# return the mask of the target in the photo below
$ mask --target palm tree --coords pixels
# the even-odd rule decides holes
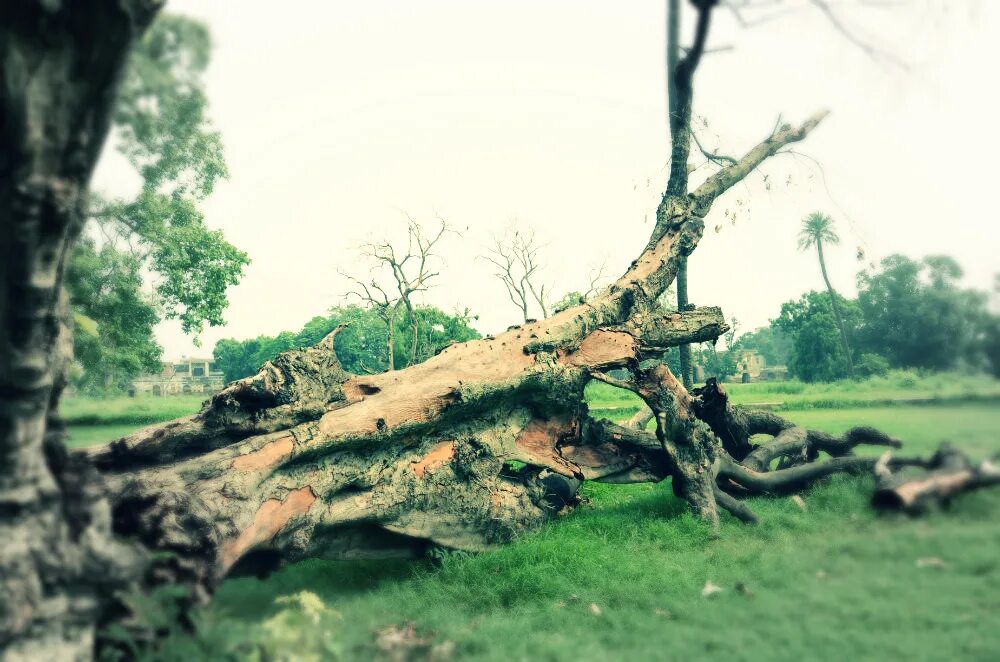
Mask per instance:
[[[829,293],[832,307],[840,333],[843,348],[847,361],[850,376],[854,377],[854,367],[846,332],[837,296],[828,276],[824,256],[824,244],[833,245],[839,244],[840,239],[833,227],[834,223],[832,218],[819,212],[814,212],[803,219],[798,241],[799,250],[804,251],[816,247],[823,278]]]

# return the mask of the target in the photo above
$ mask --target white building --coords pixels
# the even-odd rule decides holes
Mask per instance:
[[[146,394],[159,396],[198,393],[213,393],[221,389],[225,384],[224,375],[211,358],[184,357],[177,361],[164,362],[161,372],[155,375],[144,375],[136,378],[132,384],[131,394]]]

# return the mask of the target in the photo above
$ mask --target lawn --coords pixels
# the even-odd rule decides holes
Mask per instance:
[[[443,553],[424,563],[307,561],[281,570],[266,579],[238,578],[225,581],[212,604],[198,614],[198,635],[172,637],[162,654],[168,659],[370,659],[378,655],[377,632],[412,621],[415,631],[394,630],[395,640],[409,641],[457,659],[512,660],[682,659],[704,657],[738,659],[1000,659],[1000,491],[965,495],[949,511],[918,519],[874,516],[866,501],[872,486],[868,478],[838,477],[804,494],[806,512],[789,499],[755,499],[750,502],[764,522],[748,527],[726,516],[717,540],[675,500],[668,485],[585,486],[586,503],[569,516],[498,551],[479,555]],[[1000,408],[992,403],[793,410],[784,414],[806,425],[835,432],[857,424],[873,424],[904,440],[910,452],[927,452],[945,437],[979,455],[1000,450]],[[701,595],[707,581],[723,589],[708,598]]]
[[[848,380],[822,384],[809,384],[797,381],[724,384],[733,403],[782,410],[854,408],[910,403],[950,403],[968,401],[1000,403],[1000,381],[985,376],[956,373],[944,373],[920,375],[910,371],[894,371],[885,376],[856,381]],[[598,382],[592,382],[588,387],[588,402],[601,410],[599,414],[613,418],[631,416],[643,403],[632,393]]]

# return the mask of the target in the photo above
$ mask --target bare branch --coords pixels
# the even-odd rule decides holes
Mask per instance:
[[[390,370],[394,369],[395,351],[395,324],[401,309],[405,308],[410,319],[412,328],[410,363],[417,361],[419,325],[412,298],[413,294],[427,290],[439,272],[431,270],[430,261],[435,256],[434,249],[450,229],[445,221],[438,216],[439,226],[429,234],[420,223],[404,212],[408,221],[406,250],[401,255],[389,241],[373,242],[361,245],[360,252],[376,263],[372,271],[388,271],[392,278],[392,285],[384,287],[374,277],[369,283],[341,272],[359,288],[347,293],[358,297],[362,302],[371,306],[387,324],[388,330],[387,350]],[[393,294],[389,294],[388,289],[394,290]]]
[[[808,0],[818,9],[822,12],[831,24],[842,36],[872,59],[877,61],[882,59],[903,69],[907,69],[907,64],[891,53],[877,48],[866,41],[861,39],[845,25],[826,0]]]
[[[753,148],[735,163],[723,169],[711,176],[694,191],[691,195],[697,207],[706,212],[716,198],[747,176],[764,161],[775,154],[785,145],[803,140],[827,115],[828,111],[819,111],[798,127],[784,126]]]
[[[520,309],[525,323],[530,317],[529,309],[532,301],[539,307],[543,318],[548,317],[549,313],[547,297],[548,289],[546,285],[540,282],[541,261],[539,255],[541,247],[533,230],[526,232],[509,229],[503,237],[494,237],[494,242],[487,255],[481,256],[496,267],[495,275],[506,287],[510,300]]]

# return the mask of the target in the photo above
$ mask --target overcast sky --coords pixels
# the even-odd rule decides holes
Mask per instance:
[[[405,235],[405,212],[430,222],[438,214],[462,232],[442,244],[441,278],[425,300],[447,310],[467,306],[480,317],[477,327],[488,333],[518,321],[518,312],[479,254],[513,218],[545,240],[546,279],[557,293],[585,286],[589,271],[606,259],[609,277],[620,274],[646,241],[666,174],[668,139],[665,112],[664,1],[355,2],[247,0],[171,0],[167,10],[205,20],[216,45],[206,81],[212,119],[222,134],[231,175],[204,205],[206,219],[253,259],[241,284],[231,289],[225,327],[206,330],[200,350],[170,322],[156,330],[167,357],[210,353],[216,339],[291,331],[340,301],[349,287],[337,270],[359,271],[355,248],[366,239]],[[797,150],[804,156],[782,156],[717,202],[691,264],[690,299],[699,305],[719,305],[746,330],[768,323],[783,302],[823,283],[813,254],[798,254],[794,241],[801,217],[816,209],[833,215],[843,242],[826,253],[834,286],[852,296],[857,269],[896,251],[915,257],[944,252],[959,259],[969,285],[987,289],[1000,269],[995,157],[1000,151],[995,63],[1000,62],[1000,2],[913,2],[862,10],[848,2],[834,3],[853,32],[892,56],[876,62],[838,33],[821,13],[805,9],[754,27],[741,28],[728,11],[716,11],[709,47],[726,49],[705,57],[697,75],[695,112],[708,123],[698,127],[704,144],[738,155],[770,131],[778,115],[793,123],[824,107],[832,114]],[[128,178],[107,154],[96,172],[97,190],[122,190]]]

